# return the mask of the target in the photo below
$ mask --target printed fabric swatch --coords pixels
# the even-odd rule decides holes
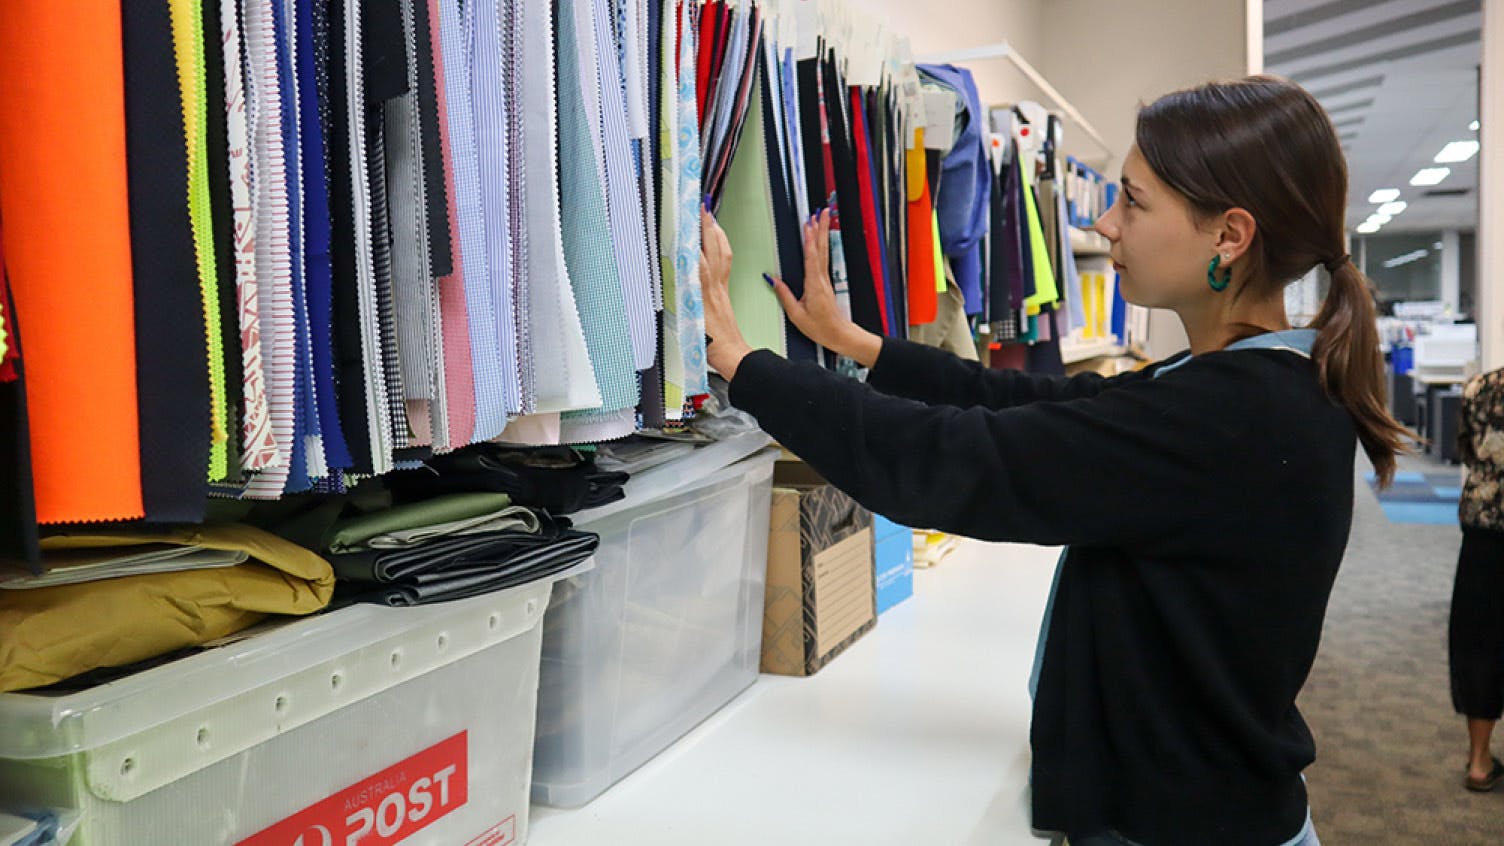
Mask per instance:
[[[37,517],[43,523],[129,519],[143,517],[128,190],[121,9],[118,0],[85,0],[69,4],[40,0],[11,0],[0,15],[0,77],[8,81],[0,105],[0,219],[4,219],[7,263],[18,326],[24,322],[29,428]]]

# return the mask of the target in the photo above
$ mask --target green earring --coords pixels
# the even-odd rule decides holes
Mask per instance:
[[[1221,264],[1222,259],[1220,255],[1214,257],[1208,265],[1207,276],[1208,283],[1212,290],[1219,292],[1225,291],[1230,285],[1232,278],[1232,267],[1225,268],[1219,281],[1217,271]]]

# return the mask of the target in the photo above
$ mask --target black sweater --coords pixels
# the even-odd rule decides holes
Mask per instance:
[[[765,430],[861,504],[900,523],[987,540],[1070,546],[1060,577],[1031,725],[1034,827],[1082,835],[1110,828],[1149,846],[1276,846],[1297,835],[1308,804],[1300,771],[1314,760],[1314,743],[1294,703],[1317,651],[1325,609],[1350,530],[1356,438],[1350,415],[1325,396],[1312,361],[1285,350],[1239,350],[1203,354],[1152,379],[1155,368],[1107,379],[1092,374],[1062,379],[991,370],[932,348],[887,339],[867,385],[760,350],[745,358],[731,386],[731,402],[755,416]]]

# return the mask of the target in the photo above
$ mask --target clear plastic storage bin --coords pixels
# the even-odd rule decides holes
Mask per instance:
[[[11,694],[0,696],[0,796],[7,805],[78,809],[84,815],[73,846],[141,846],[145,844],[249,844],[253,846],[427,844],[493,846],[525,842],[543,614],[550,600],[552,579],[503,592],[445,604],[404,609],[360,605],[309,618],[83,691],[64,695]]]
[[[595,570],[559,583],[545,623],[533,789],[533,800],[552,806],[578,808],[665,749],[756,681],[759,666],[772,474],[778,453],[759,438],[715,446],[633,477],[625,501],[581,515],[576,526],[602,535]]]

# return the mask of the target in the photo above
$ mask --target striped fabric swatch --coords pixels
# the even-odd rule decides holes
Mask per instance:
[[[610,0],[576,0],[590,5],[592,12],[601,118],[600,135],[605,164],[608,212],[610,228],[625,299],[636,369],[643,370],[651,367],[657,356],[657,340],[642,197],[633,156],[623,92],[623,82]]]
[[[443,193],[441,207],[446,215],[452,272],[439,278],[442,343],[445,378],[443,382],[446,442],[451,450],[471,443],[474,431],[475,397],[464,264],[462,258],[455,181],[454,139],[449,122],[449,93],[443,69],[440,0],[428,0],[420,6],[428,36],[436,96]]]
[[[247,112],[246,83],[243,77],[242,35],[238,0],[221,0],[221,15],[229,153],[228,160],[234,219],[237,308],[242,355],[243,388],[242,431],[242,470],[257,471],[276,461],[277,448],[271,425],[262,359],[262,343],[256,259],[256,216],[253,209],[251,164],[252,144]]]
[[[549,0],[520,0],[522,25],[518,27],[525,59],[522,65],[522,113],[529,131],[520,137],[529,176],[526,187],[526,211],[532,358],[538,412],[558,412],[598,408],[602,400],[591,366],[564,258],[558,190],[558,173],[555,62],[552,26],[553,10]]]
[[[463,267],[473,385],[474,422],[464,441],[488,440],[504,430],[507,418],[492,285],[486,236],[486,211],[482,193],[475,129],[472,71],[476,4],[450,0],[440,0],[440,32],[442,40],[443,88],[454,175],[454,191],[460,263]]]
[[[487,267],[491,289],[492,323],[500,359],[498,365],[503,417],[522,412],[523,366],[519,345],[517,300],[514,285],[513,221],[510,183],[509,90],[506,78],[506,57],[510,53],[503,41],[501,4],[512,5],[511,0],[481,0],[465,3],[467,20],[473,15],[471,67],[474,119]],[[477,437],[489,439],[499,433],[484,435],[486,428],[479,423],[483,411],[478,407]],[[477,374],[477,385],[485,385]]]
[[[595,118],[600,109],[594,81],[599,76],[595,41],[589,35],[593,21],[589,3],[579,3],[561,10],[558,25],[558,81],[561,203],[570,211],[563,221],[563,238],[567,267],[580,310],[594,373],[602,393],[602,409],[567,413],[563,419],[563,437],[572,443],[621,437],[634,431],[638,389],[625,304],[609,228]]]
[[[268,386],[268,402],[277,457],[247,484],[246,497],[270,500],[282,496],[291,470],[295,428],[296,330],[292,300],[292,279],[286,168],[282,122],[284,106],[281,100],[273,0],[241,0],[248,76],[247,95],[252,141],[253,208],[256,218],[255,262],[262,329],[262,360]]]

